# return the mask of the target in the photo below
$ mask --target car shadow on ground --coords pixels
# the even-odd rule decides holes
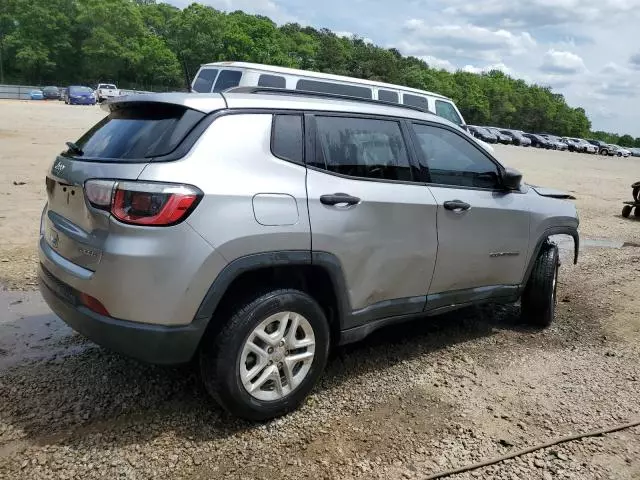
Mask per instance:
[[[86,350],[67,357],[61,356],[50,360],[25,363],[0,373],[0,427],[11,425],[0,436],[0,446],[12,440],[12,431],[36,444],[84,445],[94,443],[98,447],[147,442],[169,431],[182,438],[194,440],[213,440],[230,436],[245,430],[265,427],[234,418],[223,412],[205,392],[194,364],[171,368],[147,365],[104,350],[75,334],[65,341],[76,347],[85,344]],[[514,306],[495,306],[466,309],[436,317],[428,317],[378,330],[361,342],[335,349],[316,393],[323,396],[328,389],[339,388],[343,381],[457,344],[493,335],[503,329],[531,332],[531,328],[522,325],[519,320],[519,308]]]

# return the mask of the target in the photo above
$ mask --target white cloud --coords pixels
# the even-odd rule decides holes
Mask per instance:
[[[465,65],[462,69],[463,71],[471,73],[476,73],[478,74],[492,71],[493,70],[498,70],[508,75],[513,75],[514,73],[512,69],[507,66],[503,63],[496,63],[498,64],[493,64],[483,67],[479,67],[471,65]]]
[[[351,39],[355,36],[359,38],[365,43],[374,44],[373,40],[367,37],[361,37],[354,33],[349,31],[334,31],[335,35],[339,37],[341,37]]]
[[[448,0],[444,12],[453,16],[463,16],[471,19],[478,24],[501,25],[509,28],[571,24],[578,25],[588,22],[597,22],[614,25],[617,20],[626,16],[638,16],[640,5],[640,0],[529,0],[525,2],[518,2],[502,0],[484,0],[481,6],[475,3],[471,3],[466,0]]]
[[[454,56],[465,56],[483,59],[490,62],[500,62],[501,57],[522,54],[534,47],[536,43],[532,36],[527,32],[515,33],[502,29],[494,30],[469,24],[465,25],[434,25],[415,18],[406,21],[404,25],[405,37],[403,44],[410,53],[421,55],[430,55],[437,53]]]
[[[586,71],[586,68],[583,59],[578,55],[571,52],[551,49],[546,52],[540,69],[545,72],[563,75],[574,74]]]
[[[456,67],[448,60],[438,58],[433,56],[426,55],[418,57],[426,62],[431,68],[442,70],[443,69],[449,71],[455,71]]]

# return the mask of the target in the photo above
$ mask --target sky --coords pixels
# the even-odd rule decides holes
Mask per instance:
[[[473,72],[499,69],[516,78],[552,87],[554,91],[563,94],[571,106],[584,108],[592,122],[592,129],[629,134],[640,138],[640,81],[640,0],[483,0],[479,2],[464,0],[331,0],[314,1],[293,0],[198,0],[203,3],[225,11],[243,10],[248,13],[266,15],[279,24],[294,22],[319,28],[327,27],[340,35],[357,35],[381,47],[396,48],[402,53],[422,58],[432,66],[453,71],[461,69]],[[167,0],[182,8],[189,4],[190,0]]]

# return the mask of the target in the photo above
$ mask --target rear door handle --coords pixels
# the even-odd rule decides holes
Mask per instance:
[[[336,193],[334,194],[328,194],[320,196],[320,201],[323,205],[327,205],[332,206],[344,204],[350,206],[359,204],[361,200],[359,197],[352,196],[348,194],[344,193]]]
[[[458,213],[458,212],[462,212],[467,210],[471,208],[471,205],[467,203],[460,200],[453,200],[449,201],[445,201],[443,205],[445,209]]]

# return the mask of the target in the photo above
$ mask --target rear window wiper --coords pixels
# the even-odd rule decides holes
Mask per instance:
[[[83,156],[84,154],[83,150],[77,145],[73,142],[67,141],[66,144],[70,152],[80,156]]]

